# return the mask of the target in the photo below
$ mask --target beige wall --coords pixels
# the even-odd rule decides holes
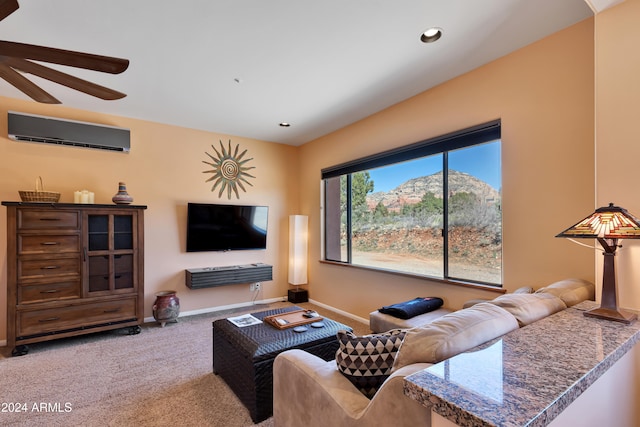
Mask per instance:
[[[257,299],[277,298],[287,293],[286,263],[288,215],[296,212],[298,187],[292,178],[291,165],[296,163],[297,152],[295,147],[224,135],[203,132],[171,126],[69,109],[62,106],[50,106],[0,97],[0,200],[19,201],[18,190],[33,189],[37,176],[42,176],[47,189],[62,192],[61,202],[73,202],[73,190],[88,189],[95,192],[96,203],[112,204],[111,198],[117,191],[118,181],[124,181],[136,204],[148,205],[145,215],[145,317],[151,317],[151,308],[157,291],[172,289],[178,291],[182,312],[251,302],[253,295],[247,285],[235,285],[209,289],[191,290],[185,286],[185,269],[212,266],[265,262],[274,266],[274,280],[265,283]],[[185,253],[186,205],[188,201],[269,205],[268,246],[266,251],[241,251],[221,253]],[[131,154],[16,142],[7,139],[7,110],[113,125],[131,129]],[[233,149],[237,143],[254,160],[246,166],[256,166],[252,173],[256,177],[238,199],[228,200],[226,194],[219,199],[205,180],[211,175],[201,173],[208,168],[203,162],[213,143],[219,149],[220,138],[226,145],[231,138]],[[0,210],[0,340],[6,340],[6,210],[3,206]]]
[[[504,287],[510,291],[522,286],[540,287],[568,276],[594,280],[593,252],[553,236],[592,211],[594,173],[593,18],[574,26],[341,130],[303,146],[301,153],[302,189],[301,210],[310,216],[310,298],[364,317],[382,305],[419,296],[442,296],[449,307],[458,308],[469,298],[494,297],[494,293],[418,279],[320,263],[320,169],[349,160],[429,138],[498,118],[502,119],[504,262]]]
[[[605,206],[611,202],[626,209],[634,215],[640,216],[640,202],[637,173],[640,156],[640,140],[638,128],[640,109],[640,53],[638,49],[640,42],[640,0],[627,0],[622,3],[597,15],[596,20],[595,72],[596,114],[596,207]],[[640,241],[624,240],[622,249],[617,252],[618,304],[623,307],[640,310]],[[602,257],[597,255],[598,281],[601,277]]]

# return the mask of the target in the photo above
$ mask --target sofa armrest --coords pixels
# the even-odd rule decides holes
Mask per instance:
[[[302,425],[306,427],[347,426],[394,425],[401,426],[430,425],[430,410],[420,405],[403,394],[403,377],[431,365],[427,364],[414,364],[397,371],[386,381],[371,401],[363,395],[351,382],[338,371],[334,360],[328,362],[301,350],[290,350],[277,355],[273,367],[273,399],[274,425],[278,427],[297,426]]]

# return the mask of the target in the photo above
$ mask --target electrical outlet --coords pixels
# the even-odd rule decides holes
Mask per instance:
[[[250,291],[259,291],[261,288],[261,282],[250,283]]]

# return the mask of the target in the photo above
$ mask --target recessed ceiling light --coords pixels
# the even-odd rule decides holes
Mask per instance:
[[[440,39],[442,35],[442,29],[435,27],[433,27],[428,29],[421,34],[420,39],[423,43],[432,43]]]
[[[290,127],[291,125],[291,124],[286,122],[282,122],[278,125],[281,127]]]

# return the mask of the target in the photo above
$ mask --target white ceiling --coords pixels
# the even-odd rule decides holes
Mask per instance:
[[[626,0],[585,0],[590,6],[594,12],[598,13],[617,4],[621,3]]]
[[[297,146],[343,127],[593,15],[585,0],[184,0],[177,1],[161,0],[19,0],[20,8],[0,23],[0,39],[125,58],[132,62],[126,72],[116,75],[60,67],[56,68],[127,94],[122,100],[105,101],[29,76],[33,81],[62,101],[64,106]],[[443,29],[445,35],[435,44],[423,44],[419,39],[421,32],[434,25]],[[29,99],[10,85],[0,79],[0,96]],[[279,127],[280,122],[291,122],[290,128]]]

